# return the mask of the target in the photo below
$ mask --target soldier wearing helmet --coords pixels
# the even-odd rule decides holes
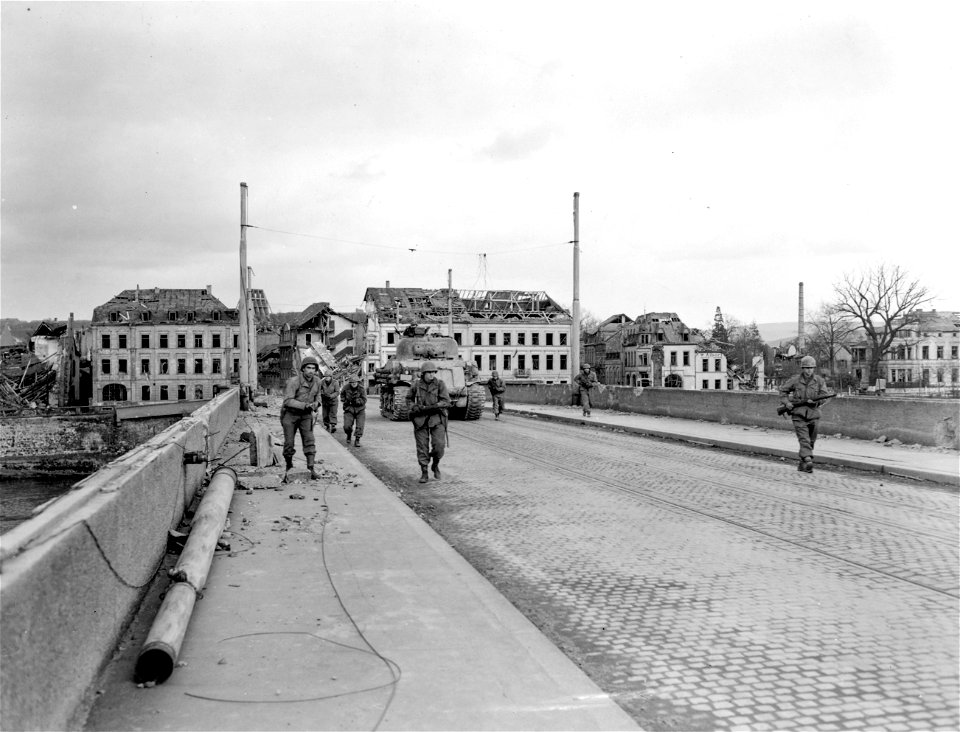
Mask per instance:
[[[349,375],[346,383],[342,389],[340,395],[343,404],[344,420],[344,430],[346,437],[346,445],[350,446],[351,435],[354,434],[354,446],[360,446],[360,440],[364,432],[365,420],[365,411],[367,399],[366,390],[360,383],[360,376],[354,372]]]
[[[788,409],[799,443],[799,458],[798,471],[813,473],[813,450],[817,438],[818,424],[821,414],[819,406],[821,402],[835,395],[829,391],[823,378],[815,373],[816,361],[812,356],[807,355],[802,358],[800,364],[800,374],[790,378],[779,390],[782,404]]]
[[[432,457],[432,469],[435,479],[441,479],[439,464],[444,454],[446,437],[446,411],[451,406],[448,391],[444,382],[437,377],[437,367],[432,361],[424,361],[420,367],[420,376],[412,385],[406,396],[406,403],[413,423],[418,462],[421,469],[420,483],[426,483],[428,479],[428,469]]]
[[[306,356],[301,362],[300,373],[288,379],[284,387],[283,402],[281,410],[281,423],[284,435],[283,455],[285,460],[285,470],[290,471],[295,451],[295,435],[299,432],[307,466],[313,479],[319,478],[314,469],[316,449],[313,429],[315,416],[320,400],[319,362],[313,356]]]
[[[581,371],[574,379],[574,391],[579,397],[580,404],[583,412],[583,416],[587,417],[591,416],[591,391],[598,383],[597,375],[592,372],[590,363],[584,363],[581,367]]]

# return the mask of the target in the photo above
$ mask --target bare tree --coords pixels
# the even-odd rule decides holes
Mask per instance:
[[[849,314],[841,312],[837,304],[822,304],[820,308],[807,322],[816,332],[808,343],[808,352],[817,357],[820,362],[829,364],[831,378],[836,378],[836,357],[839,350],[849,344],[850,336],[857,328],[857,323],[853,321]]]
[[[879,377],[881,359],[889,350],[900,329],[917,320],[910,315],[915,309],[935,298],[916,280],[911,280],[906,272],[898,266],[887,267],[883,264],[858,275],[845,275],[842,282],[833,286],[838,299],[835,306],[838,314],[849,317],[863,329],[871,347],[869,357],[869,377],[872,384]]]

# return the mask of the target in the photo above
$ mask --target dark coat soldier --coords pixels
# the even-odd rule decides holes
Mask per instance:
[[[496,370],[492,370],[490,379],[483,383],[487,386],[490,392],[493,404],[493,412],[496,420],[499,420],[500,415],[503,411],[504,403],[503,393],[505,392],[505,383]]]
[[[583,416],[591,417],[591,391],[598,383],[597,377],[591,370],[590,364],[582,364],[580,373],[574,379],[575,390],[579,394],[580,402],[583,412]]]
[[[332,434],[336,432],[338,404],[340,389],[340,382],[331,374],[324,376],[320,381],[321,409],[322,421],[323,427]]]
[[[313,431],[314,422],[320,399],[320,380],[317,376],[320,365],[315,358],[307,356],[303,359],[299,375],[292,376],[285,384],[281,414],[281,423],[284,435],[283,455],[285,460],[285,468],[288,472],[292,467],[292,462],[295,451],[295,435],[299,431],[303,450],[312,479],[318,477],[314,469],[316,449]]]
[[[437,367],[433,362],[424,361],[419,369],[421,374],[406,394],[406,403],[413,423],[418,462],[421,468],[420,483],[426,483],[428,479],[428,467],[432,457],[432,468],[435,479],[441,479],[439,463],[443,456],[445,446],[447,409],[451,406],[447,387],[437,376]]]
[[[825,380],[814,372],[816,361],[812,356],[804,356],[801,361],[801,373],[790,378],[779,390],[782,404],[788,408],[799,444],[799,458],[798,471],[813,473],[813,451],[818,431],[818,422],[821,416],[819,406],[822,401],[835,395],[828,391]]]
[[[360,440],[364,432],[365,420],[365,412],[367,399],[366,390],[360,383],[359,374],[351,373],[341,392],[340,396],[343,404],[344,430],[346,437],[346,445],[350,445],[351,435],[354,434],[354,446],[360,446]]]

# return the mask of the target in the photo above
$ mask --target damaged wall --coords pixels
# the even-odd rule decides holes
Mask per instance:
[[[167,531],[175,527],[203,481],[206,465],[184,463],[184,452],[206,450],[216,456],[239,412],[239,391],[233,388],[174,425],[94,473],[33,518],[4,534],[0,557],[3,591],[0,595],[0,655],[5,660],[0,668],[0,700],[4,729],[80,729],[86,696],[150,585],[166,551]]]

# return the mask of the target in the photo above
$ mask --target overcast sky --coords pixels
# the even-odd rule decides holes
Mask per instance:
[[[3,2],[2,16],[2,316],[24,319],[90,317],[93,309],[127,287],[201,288],[208,284],[231,307],[239,296],[240,181],[249,184],[249,262],[274,311],[298,311],[321,299],[344,311],[360,307],[367,286],[446,287],[449,268],[455,289],[541,289],[569,308],[573,297],[573,192],[580,192],[581,308],[599,317],[671,310],[695,328],[711,324],[716,307],[742,322],[796,321],[798,282],[804,282],[808,311],[827,301],[841,276],[880,264],[899,265],[939,296],[931,307],[960,310],[957,288],[960,188],[960,124],[956,3],[812,2],[445,2],[91,2]]]

